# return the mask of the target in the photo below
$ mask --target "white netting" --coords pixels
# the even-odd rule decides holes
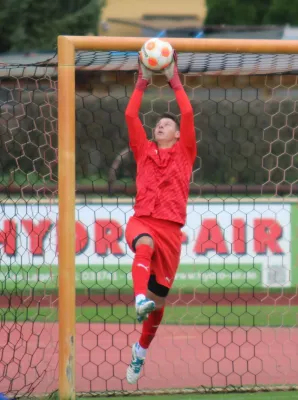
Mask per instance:
[[[174,287],[169,297],[164,321],[153,343],[138,387],[129,387],[125,380],[125,370],[130,358],[130,345],[138,336],[141,327],[135,324],[130,269],[132,257],[123,235],[128,218],[133,212],[135,164],[129,151],[124,114],[134,83],[135,53],[86,53],[77,54],[76,95],[76,170],[77,178],[76,235],[77,392],[102,393],[135,390],[159,391],[214,390],[218,387],[229,390],[233,387],[260,389],[284,388],[297,385],[297,331],[296,312],[298,275],[295,269],[298,213],[296,205],[298,156],[297,137],[297,93],[296,56],[179,54],[181,77],[194,109],[198,143],[198,155],[192,179],[181,261]],[[18,395],[49,393],[57,388],[57,253],[56,224],[58,216],[57,199],[57,89],[56,64],[54,60],[46,66],[2,66],[0,83],[1,189],[2,210],[0,228],[1,264],[0,391]],[[145,95],[140,116],[150,138],[157,116],[165,111],[179,112],[172,93],[162,76],[156,75]]]

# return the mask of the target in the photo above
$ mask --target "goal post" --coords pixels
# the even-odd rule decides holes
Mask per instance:
[[[59,75],[59,169],[59,267],[59,288],[60,292],[59,309],[60,320],[59,329],[60,350],[59,355],[59,387],[61,399],[74,398],[75,394],[75,267],[75,250],[74,246],[75,228],[75,81],[75,51],[87,50],[100,51],[138,51],[147,39],[143,38],[61,36],[58,39],[58,49],[59,59],[58,63]],[[294,41],[260,40],[234,40],[212,39],[184,39],[166,38],[162,40],[168,40],[177,52],[265,53],[278,53],[291,54],[298,53],[298,43]]]
[[[59,80],[58,103],[59,117],[58,121],[59,153],[59,282],[59,389],[61,399],[75,399],[75,239],[75,121],[75,51],[138,51],[148,38],[95,37],[59,36],[58,41],[58,62]],[[294,41],[266,40],[201,39],[163,38],[171,43],[177,52],[233,53],[294,54],[298,53],[298,43]]]
[[[59,275],[59,394],[61,399],[75,399],[75,286],[75,185],[75,69],[74,65],[75,49],[74,45],[65,38],[61,37],[58,40],[58,173],[59,219],[58,241],[59,247],[59,264],[60,268]]]

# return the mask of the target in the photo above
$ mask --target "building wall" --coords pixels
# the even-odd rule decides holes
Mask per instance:
[[[164,15],[168,14],[173,15],[196,15],[200,21],[204,21],[207,11],[205,0],[154,0],[106,0],[106,5],[102,12],[101,23],[99,29],[99,34],[107,36],[141,36],[141,28],[118,23],[107,23],[108,18],[141,19],[144,14],[159,15]],[[105,26],[109,26],[106,31]]]

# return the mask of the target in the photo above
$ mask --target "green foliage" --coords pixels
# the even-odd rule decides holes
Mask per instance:
[[[101,8],[104,2],[103,0],[74,0],[70,1],[58,0],[49,1],[43,0],[10,0],[9,5],[1,0],[2,10],[0,14],[1,36],[0,52],[11,50],[14,51],[39,50],[51,50],[56,47],[57,36],[62,34],[69,35],[85,35],[89,33],[96,34]]]
[[[266,15],[263,22],[273,24],[283,24],[298,25],[298,0],[272,0],[270,6]]]
[[[208,14],[206,19],[205,24],[230,24],[232,25],[253,24],[256,18],[256,9],[254,6],[253,2],[248,2],[244,0],[207,0]]]
[[[0,16],[0,38],[1,36],[0,45],[0,52],[5,52],[10,50],[11,46],[11,38],[16,28],[16,21],[20,19],[20,14],[19,10],[20,6],[18,2],[14,0],[8,2],[5,0],[0,0],[0,5],[1,9]]]
[[[282,24],[287,24],[298,25],[298,0],[249,0],[207,0],[208,13],[205,24],[217,24],[240,25]]]

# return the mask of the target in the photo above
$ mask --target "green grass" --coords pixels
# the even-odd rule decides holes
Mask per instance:
[[[183,306],[167,307],[165,313],[163,324],[195,325],[232,326],[248,326],[293,327],[297,326],[298,306],[278,306],[274,307],[270,306],[232,306],[193,306],[187,307]],[[133,307],[128,307],[119,305],[102,307],[94,305],[94,307],[80,307],[76,308],[76,318],[78,323],[92,322],[97,323],[103,322],[110,323],[135,323],[135,311]],[[43,321],[53,322],[57,321],[57,310],[54,308],[45,308],[36,308],[0,309],[0,320],[11,321]]]
[[[272,392],[250,393],[240,393],[218,394],[208,394],[178,395],[161,395],[145,396],[137,397],[135,396],[131,397],[127,396],[123,397],[115,397],[115,399],[120,400],[138,399],[147,400],[273,400],[277,399],[282,400],[298,399],[298,391],[289,391],[287,392]],[[111,397],[105,398],[97,398],[92,397],[93,400],[111,400]],[[90,398],[81,398],[81,400],[90,400]]]

